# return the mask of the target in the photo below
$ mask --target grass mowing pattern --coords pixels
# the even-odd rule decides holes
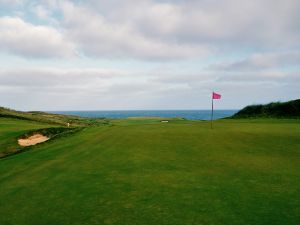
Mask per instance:
[[[166,124],[153,121],[116,120],[113,126],[92,127],[70,136],[37,146],[30,151],[0,160],[0,224],[28,224],[32,225],[49,224],[82,224],[168,224],[172,225],[193,224],[218,224],[222,225],[247,224],[259,224],[286,225],[299,224],[300,174],[300,124],[299,120],[227,120],[215,122],[214,129],[210,130],[208,122],[172,121]],[[19,127],[20,120],[15,120],[15,128]],[[5,127],[1,126],[1,132],[6,134]]]

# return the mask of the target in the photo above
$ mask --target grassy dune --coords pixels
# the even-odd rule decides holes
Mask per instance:
[[[55,125],[66,126],[68,122],[69,124],[70,122],[71,126],[76,126],[76,127],[80,126],[82,127],[94,125],[101,125],[109,123],[106,119],[102,118],[86,118],[77,116],[67,115],[55,114],[37,111],[29,112],[18,111],[2,107],[0,107],[0,118],[12,118],[24,120],[33,121],[40,123],[57,124]]]
[[[29,151],[0,160],[0,224],[26,224],[30,225],[53,224],[91,225],[96,224],[164,224],[177,225],[190,224],[240,225],[250,224],[295,225],[300,223],[300,120],[216,120],[214,129],[210,129],[209,123],[184,120],[172,120],[168,123],[162,123],[157,119],[133,119],[127,120],[114,120],[108,125],[89,127],[72,135],[33,147]],[[12,145],[15,136],[28,129],[43,127],[47,125],[34,122],[11,119],[0,119],[0,146]]]

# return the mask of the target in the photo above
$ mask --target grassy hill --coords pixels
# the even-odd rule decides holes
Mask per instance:
[[[109,121],[103,118],[85,118],[77,116],[65,115],[48,113],[35,111],[33,112],[23,112],[10,109],[2,107],[0,107],[0,119],[1,117],[8,118],[12,118],[24,120],[36,121],[42,123],[47,123],[66,126],[68,122],[69,123],[73,126],[83,126],[98,125],[107,124],[108,122]]]
[[[81,130],[81,128],[92,126],[98,126],[105,125],[109,124],[109,120],[105,119],[97,118],[86,118],[75,116],[53,114],[42,112],[23,112],[0,107],[0,129],[6,133],[0,132],[0,158],[5,157],[9,155],[18,153],[24,151],[26,151],[31,148],[25,148],[18,145],[17,139],[23,136],[27,136],[33,133],[38,133],[46,135],[52,138],[55,136],[55,138]],[[70,128],[67,128],[67,123],[70,123]],[[18,127],[13,125],[18,124]]]
[[[262,119],[251,120],[243,119],[220,120],[214,123],[214,129],[210,129],[210,123],[204,121],[172,120],[168,123],[161,123],[159,119],[134,119],[112,120],[109,126],[89,126],[77,133],[32,147],[24,153],[0,159],[0,224],[11,225],[69,224],[76,225],[106,224],[125,225],[142,224],[183,225],[195,224],[218,225],[265,225],[298,225],[300,220],[299,211],[300,187],[300,120]],[[28,130],[56,126],[55,124],[11,118],[0,118],[0,148],[10,146],[12,139]]]
[[[261,117],[268,118],[266,117],[273,118],[300,118],[300,99],[296,99],[298,100],[294,100],[286,102],[280,103],[282,102],[277,102],[271,103],[264,105],[251,105],[244,108],[231,117],[234,118],[250,118]]]

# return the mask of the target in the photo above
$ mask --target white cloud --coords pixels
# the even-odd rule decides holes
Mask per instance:
[[[300,17],[298,13],[300,9],[300,2],[296,0],[282,0],[278,1],[266,0],[241,1],[233,0],[211,1],[206,0],[202,1],[152,1],[148,0],[140,1],[112,1],[110,4],[105,1],[99,1],[91,0],[87,2],[88,6],[103,15],[109,20],[123,24],[127,24],[135,30],[152,39],[157,40],[175,41],[182,44],[194,44],[209,45],[220,50],[226,48],[255,47],[266,48],[270,47],[275,48],[286,46],[299,46],[300,31],[298,30]]]
[[[267,50],[278,51],[287,48],[299,48],[300,31],[298,28],[300,24],[300,2],[296,0],[280,0],[275,2],[270,0],[259,0],[247,1],[225,0],[217,2],[208,0],[200,1],[154,1],[149,0],[135,1],[129,0],[97,1],[93,0],[83,1],[53,1],[45,0],[31,3],[35,16],[50,24],[42,26],[36,26],[17,18],[9,18],[16,21],[9,29],[30,36],[38,32],[37,43],[41,42],[49,43],[44,40],[45,36],[52,40],[47,46],[51,46],[52,51],[47,50],[41,54],[55,56],[70,54],[70,39],[75,44],[74,48],[79,52],[89,57],[112,58],[133,58],[145,60],[152,59],[160,60],[167,59],[186,59],[213,54],[226,54],[233,51],[238,52],[244,49],[258,49],[262,52]],[[35,47],[29,44],[19,46],[19,40],[7,45],[7,50],[16,54],[35,55],[39,56]],[[24,13],[28,10],[25,6]],[[56,29],[48,25],[54,25]]]
[[[0,104],[25,109],[73,109],[176,108],[207,108],[210,93],[213,89],[222,93],[224,97],[219,106],[223,108],[235,108],[254,102],[289,99],[299,97],[300,28],[300,2],[296,0],[280,0],[276,1],[266,0],[241,1],[235,0],[212,1],[178,0],[174,1],[152,0],[100,0],[74,1],[66,0],[16,1],[14,5],[9,6],[8,1],[0,0],[0,6],[5,5],[5,17],[0,17],[0,66],[8,70],[0,70]],[[90,69],[103,66],[124,69]],[[72,58],[75,52],[82,57]],[[80,67],[86,69],[73,69]]]
[[[226,62],[216,63],[209,66],[208,69],[212,70],[229,71],[247,71],[268,70],[283,69],[287,67],[295,67],[300,66],[300,52],[292,51],[293,52],[261,53],[256,53],[245,58],[234,61],[230,61]]]
[[[21,69],[0,70],[0,105],[9,106],[15,108],[31,110],[52,110],[63,109],[67,110],[86,109],[162,109],[207,108],[209,104],[209,97],[212,90],[220,91],[224,95],[224,99],[218,104],[218,108],[238,108],[250,103],[292,99],[298,97],[300,77],[298,72],[281,72],[239,73],[230,74],[217,72],[201,72],[188,74],[184,71],[171,71],[167,68],[160,67],[159,70],[155,69],[136,71],[113,69],[55,69],[51,68]]]
[[[66,40],[64,36],[57,30],[53,28],[47,26],[35,25],[28,23],[19,18],[13,17],[0,17],[0,50],[21,55],[28,57],[69,57],[74,55],[74,48],[73,44]]]
[[[88,89],[92,86],[103,86],[103,84],[107,83],[107,79],[112,79],[116,78],[121,79],[126,75],[126,71],[115,69],[65,69],[43,68],[37,68],[35,69],[20,69],[0,70],[0,84],[3,86],[9,86],[15,88],[21,87],[22,88],[30,88],[34,87],[41,88],[71,87],[75,89],[85,87]]]
[[[200,56],[208,52],[208,48],[200,45],[180,44],[172,41],[164,42],[160,40],[151,39],[126,23],[119,21],[113,22],[108,20],[102,15],[89,8],[81,7],[69,2],[63,2],[62,7],[64,18],[63,26],[65,29],[66,33],[78,46],[81,51],[88,55],[100,57],[123,57],[149,59],[171,59],[186,58]]]
[[[51,15],[50,14],[49,10],[48,10],[44,7],[41,5],[37,5],[34,9],[34,11],[39,18],[43,19],[48,20]]]

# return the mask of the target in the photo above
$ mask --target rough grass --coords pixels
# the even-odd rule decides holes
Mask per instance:
[[[25,120],[34,121],[41,123],[53,124],[66,126],[68,122],[73,127],[83,126],[102,125],[110,123],[107,119],[103,118],[87,118],[76,116],[67,115],[55,114],[48,113],[35,111],[33,112],[26,112],[18,111],[1,107],[0,108],[0,118],[9,118]]]
[[[30,150],[30,147],[23,147],[18,145],[17,140],[20,138],[27,138],[35,134],[41,134],[49,137],[51,141],[56,138],[61,137],[72,134],[79,131],[83,129],[82,127],[75,127],[69,128],[56,126],[52,124],[48,124],[33,122],[25,120],[17,120],[9,118],[0,118],[0,158],[6,157],[15,154],[25,151]],[[18,125],[16,128],[16,123]]]
[[[300,120],[225,120],[215,122],[213,130],[207,122],[184,121],[176,120],[161,124],[158,120],[115,120],[112,126],[91,127],[69,136],[36,146],[29,151],[0,160],[0,224],[38,224],[70,224],[75,225],[90,224],[168,224],[172,225],[193,224],[213,224],[218,225],[251,224],[294,225],[299,224],[300,206],[300,177]],[[32,126],[31,122],[16,120],[9,120],[9,129],[4,125],[0,126],[1,137],[13,137],[12,131],[22,126]],[[7,144],[2,141],[1,145]]]
[[[56,126],[52,124],[40,123],[31,121],[23,120],[8,118],[1,118],[0,116],[0,157],[6,156],[6,155],[17,152],[21,149],[18,145],[17,141],[18,137],[19,137],[32,130],[42,129]]]

